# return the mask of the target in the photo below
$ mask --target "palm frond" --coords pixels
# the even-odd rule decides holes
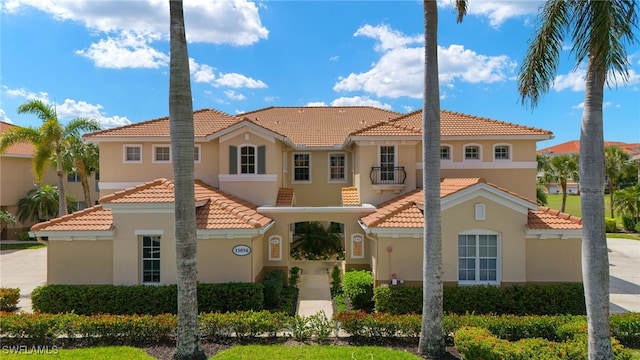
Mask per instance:
[[[101,130],[101,126],[96,120],[89,118],[75,118],[68,123],[65,127],[65,131],[64,138],[71,136],[79,137],[82,133],[96,131]]]
[[[18,113],[22,114],[23,113],[33,114],[43,121],[47,121],[53,119],[57,120],[57,116],[55,108],[45,103],[39,99],[32,99],[23,104],[18,107]]]
[[[456,5],[455,5],[458,12],[457,20],[457,24],[462,22],[464,17],[467,13],[467,1],[465,0],[456,0]]]
[[[15,144],[24,142],[28,142],[36,146],[40,141],[40,135],[38,130],[34,128],[28,127],[17,127],[9,130],[3,133],[0,137],[0,153],[3,153],[10,146]]]
[[[544,6],[538,20],[541,24],[535,32],[519,72],[518,89],[523,104],[528,105],[532,108],[536,107],[541,96],[549,91],[555,77],[559,63],[559,59],[565,35],[568,29],[571,18],[571,6],[567,0],[548,0]]]

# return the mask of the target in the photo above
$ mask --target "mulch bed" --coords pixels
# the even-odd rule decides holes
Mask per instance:
[[[202,341],[202,347],[207,357],[212,356],[219,352],[230,348],[237,345],[258,344],[276,344],[284,346],[305,346],[315,342],[302,342],[292,339],[255,339],[248,341],[243,341],[235,339],[231,339],[227,341],[215,342]],[[360,341],[350,338],[341,338],[339,339],[332,339],[322,343],[325,344],[338,346],[345,345],[360,345],[381,346],[411,353],[418,355],[417,341],[388,340],[378,341]],[[145,351],[151,356],[157,359],[164,360],[171,360],[175,349],[175,344],[161,344],[157,345],[144,347]],[[453,347],[446,347],[446,355],[436,360],[458,360],[462,358],[459,352]]]

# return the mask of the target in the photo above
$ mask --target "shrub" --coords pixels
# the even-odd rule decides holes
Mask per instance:
[[[4,311],[11,312],[16,310],[17,306],[20,296],[20,288],[6,288],[2,287],[4,288],[0,288],[0,311]]]
[[[300,270],[302,270],[298,267],[292,267],[289,272],[290,272],[288,283],[288,286],[292,287],[296,287],[300,277]]]
[[[611,218],[607,217],[605,219],[605,229],[607,233],[615,233],[617,230],[617,223],[615,218]]]
[[[342,283],[342,276],[341,271],[338,265],[334,265],[332,269],[331,276],[331,294],[335,295],[339,293],[341,291]]]
[[[84,315],[99,314],[150,314],[177,313],[177,285],[149,286],[77,285],[46,285],[37,288],[33,291],[31,297],[34,310],[43,313],[58,313],[73,312]],[[256,310],[263,310],[263,285],[251,283],[227,283],[223,284],[198,284],[198,307],[201,312]]]
[[[622,215],[622,220],[624,229],[631,232],[635,230],[635,227],[638,222],[639,224],[638,218],[636,218],[626,215]]]
[[[373,293],[373,277],[371,272],[363,270],[351,270],[344,274],[342,282],[342,289],[343,293],[351,302],[353,308],[358,310],[371,308]]]
[[[264,289],[264,304],[267,309],[272,309],[277,307],[280,303],[281,296],[285,281],[285,273],[281,270],[276,270],[268,273],[265,277],[262,282]]]
[[[278,310],[279,311],[292,316],[296,313],[298,296],[299,292],[298,288],[291,286],[283,288],[281,300],[281,304]]]
[[[635,227],[635,231],[636,233],[640,233],[640,221],[637,223],[636,223]]]
[[[612,336],[619,340],[622,345],[629,348],[640,349],[640,313],[633,313],[615,314],[610,316],[610,329]]]
[[[545,285],[531,284],[529,285],[516,285],[503,287],[491,286],[446,286],[443,290],[444,296],[443,300],[444,312],[449,313],[464,314],[468,312],[484,314],[545,315],[565,314],[580,315],[586,313],[583,288],[582,284],[553,284]],[[397,287],[377,287],[374,293],[375,307],[376,311],[387,312],[394,314],[417,313],[422,313],[422,287]]]

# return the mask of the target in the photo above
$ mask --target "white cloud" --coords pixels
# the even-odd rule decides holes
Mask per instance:
[[[582,102],[578,104],[571,107],[573,109],[584,109],[584,102]],[[603,108],[605,109],[610,107],[614,104],[610,101],[607,101],[603,103]],[[614,107],[619,108],[620,106],[620,104],[618,104]]]
[[[212,84],[217,87],[224,86],[234,88],[267,88],[266,84],[260,80],[256,80],[241,74],[235,73],[220,73],[218,78]]]
[[[198,64],[193,58],[189,58],[189,64],[191,75],[194,81],[200,83],[200,82],[209,83],[213,82],[215,78],[215,69],[209,65],[203,64]]]
[[[265,102],[270,103],[274,102],[279,99],[278,98],[277,96],[265,96],[264,99]]]
[[[305,106],[314,107],[324,107],[329,106],[324,102],[310,102],[306,104],[305,105]]]
[[[566,74],[557,75],[552,86],[553,90],[560,91],[568,89],[572,91],[585,91],[586,68],[582,67],[581,68]],[[610,72],[608,74],[608,81],[613,86],[632,86],[640,83],[640,74],[633,69],[628,70],[628,77],[625,83],[623,76]]]
[[[366,96],[360,97],[362,96],[356,96],[352,97],[344,97],[338,98],[332,101],[330,105],[335,107],[338,106],[370,106],[388,110],[392,110],[392,106],[389,104],[383,103],[377,100],[372,99]]]
[[[329,61],[335,62],[339,61],[339,56],[333,56],[329,58]]]
[[[5,111],[1,108],[0,109],[0,121],[7,123],[12,123],[11,119],[6,115]]]
[[[79,23],[92,30],[104,33],[127,31],[138,33],[153,33],[168,38],[169,26],[169,13],[168,0],[139,0],[133,1],[111,0],[61,0],[57,1],[27,0],[7,0],[2,5],[2,10],[9,13],[15,13],[31,6],[50,15],[60,21],[71,21]],[[262,25],[256,3],[245,0],[212,1],[202,0],[191,0],[184,3],[184,12],[187,38],[191,42],[218,43],[226,43],[234,45],[249,45],[268,37],[268,30]]]
[[[64,103],[58,104],[50,100],[46,92],[35,93],[24,88],[11,89],[3,85],[2,88],[5,94],[14,98],[19,98],[27,100],[38,99],[49,105],[54,106],[58,117],[59,121],[70,120],[76,118],[88,118],[93,119],[99,122],[103,128],[110,128],[132,124],[128,118],[116,115],[112,116],[106,116],[103,112],[104,107],[100,104],[91,104],[84,101],[79,101],[71,99],[65,99]]]
[[[423,94],[424,54],[423,45],[410,47],[406,45],[419,42],[419,37],[408,37],[390,29],[386,25],[375,27],[366,25],[355,33],[355,36],[361,35],[372,37],[379,42],[373,47],[377,50],[386,49],[379,60],[373,64],[370,70],[360,73],[353,73],[339,79],[334,86],[334,91],[363,91],[374,94],[379,97],[387,97],[396,98],[404,96],[415,98],[421,98]],[[440,82],[452,89],[455,81],[460,81],[472,83],[490,83],[507,80],[517,64],[506,55],[496,56],[491,56],[479,54],[460,45],[451,45],[447,48],[438,47],[439,55],[439,70]]]
[[[238,101],[245,100],[246,98],[246,96],[240,93],[238,93],[232,90],[227,90],[223,92],[229,99],[236,100],[240,100]]]
[[[517,1],[509,0],[505,1],[483,0],[475,0],[468,3],[467,13],[470,15],[475,15],[488,18],[492,27],[498,27],[504,22],[509,19],[530,15],[538,13],[538,9],[543,5],[543,1],[538,0],[532,1]],[[439,6],[444,7],[452,7],[455,2],[452,0],[439,1]]]
[[[123,31],[116,37],[108,37],[90,45],[89,49],[83,50],[77,50],[75,53],[91,59],[97,67],[118,69],[127,68],[156,68],[168,66],[170,56],[157,50],[150,46],[151,41],[160,40],[157,35],[148,33],[144,34]]]

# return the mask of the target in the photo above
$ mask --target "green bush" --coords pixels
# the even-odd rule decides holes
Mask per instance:
[[[640,222],[639,222],[637,223],[636,223],[635,227],[635,231],[636,233],[640,233]]]
[[[632,217],[627,215],[622,215],[622,220],[624,229],[628,231],[634,231],[637,224],[640,223],[637,218]]]
[[[177,285],[150,286],[138,285],[134,286],[94,285],[46,285],[37,288],[33,291],[31,297],[34,310],[43,313],[58,313],[73,312],[84,315],[99,314],[150,314],[177,313]],[[263,285],[252,283],[226,283],[222,284],[198,284],[198,307],[201,312],[256,310],[263,310]]]
[[[607,217],[605,219],[605,229],[607,233],[615,233],[617,230],[617,222],[615,218],[611,218]]]
[[[276,270],[268,273],[264,278],[262,282],[264,289],[264,304],[267,309],[271,309],[275,308],[279,306],[281,297],[285,282],[285,273],[281,270]]]
[[[292,267],[289,272],[290,272],[289,278],[288,281],[288,286],[293,287],[297,287],[298,282],[300,277],[300,270],[302,270],[298,267]]]
[[[332,269],[331,276],[331,294],[335,295],[339,293],[342,289],[342,276],[341,271],[338,265],[334,265]]]
[[[545,285],[531,284],[529,285],[516,285],[503,287],[491,286],[447,286],[443,288],[443,305],[445,313],[463,314],[467,313],[488,314],[541,315],[569,314],[576,315],[585,314],[584,292],[582,284],[551,284]],[[375,308],[377,312],[388,312],[394,314],[422,313],[422,287],[392,287],[377,287],[374,292]]]
[[[358,310],[371,308],[373,293],[373,277],[370,271],[360,270],[352,270],[345,273],[342,280],[342,289],[343,293],[351,302],[352,307]]]
[[[17,306],[20,296],[20,288],[8,288],[2,287],[4,288],[0,288],[0,311],[4,311],[11,312],[16,310]]]
[[[612,336],[619,340],[622,345],[629,348],[640,349],[640,313],[627,313],[610,315],[610,329]]]

